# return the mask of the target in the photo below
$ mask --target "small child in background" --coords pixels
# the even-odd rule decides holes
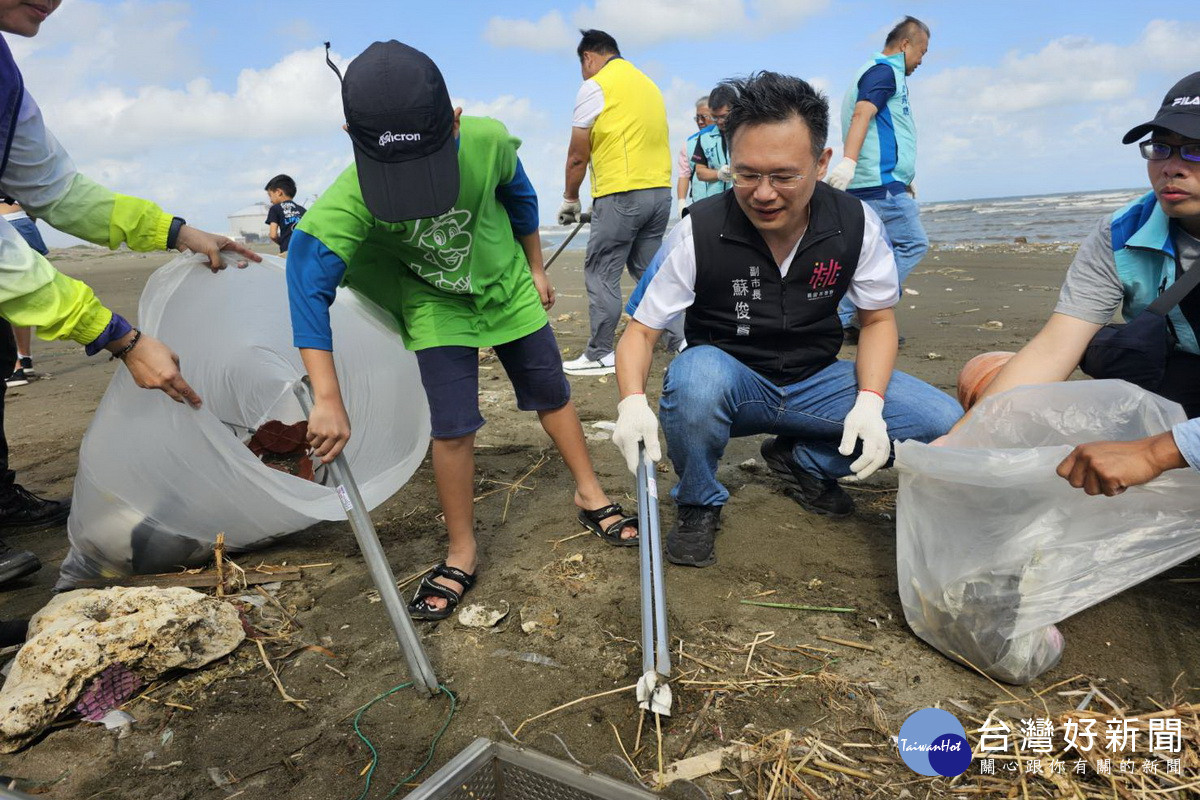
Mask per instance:
[[[305,208],[294,200],[297,189],[294,179],[285,174],[280,174],[271,179],[265,187],[271,205],[265,222],[269,225],[269,238],[280,246],[280,254],[285,254],[294,228],[306,212]]]

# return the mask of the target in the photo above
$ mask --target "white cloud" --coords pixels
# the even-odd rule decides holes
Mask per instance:
[[[607,31],[622,44],[648,45],[671,40],[710,40],[720,38],[774,34],[823,10],[830,4],[828,0],[678,0],[597,0],[591,5],[581,5],[570,17],[575,28],[597,28]],[[499,17],[489,20],[485,36],[492,45],[539,50],[560,50],[569,48],[576,43],[576,33],[566,22],[560,12],[555,10],[534,21]]]
[[[1200,40],[1200,23],[1156,20],[1124,43],[1071,36],[1055,39],[1033,52],[1010,51],[993,64],[954,67],[926,77],[919,70],[909,84],[920,137],[919,180],[928,196],[955,198],[982,196],[981,184],[1005,186],[990,192],[1012,194],[1027,186],[1029,191],[1135,186],[1144,179],[1140,162],[1119,142],[1124,130],[1152,116],[1168,86],[1194,68],[1195,41]]]
[[[1008,113],[1068,105],[1110,102],[1133,96],[1139,74],[1148,71],[1181,72],[1194,67],[1195,42],[1200,38],[1200,24],[1159,21],[1150,22],[1136,41],[1127,45],[1099,42],[1084,37],[1070,36],[1053,40],[1036,53],[1009,52],[998,65],[985,67],[973,66],[945,70],[926,81],[921,91],[960,108],[987,113]]]
[[[570,50],[574,43],[575,33],[567,24],[558,10],[552,10],[537,20],[509,19],[494,17],[489,20],[485,29],[484,38],[494,46],[518,48],[540,51]]]
[[[225,231],[227,213],[266,197],[262,188],[269,177],[283,171],[297,179],[301,203],[324,190],[353,159],[350,144],[340,127],[343,119],[338,80],[326,65],[323,47],[295,50],[266,67],[242,70],[231,86],[217,86],[209,79],[189,24],[187,8],[173,3],[129,1],[116,6],[71,0],[36,39],[11,39],[29,87],[43,108],[49,126],[71,154],[80,171],[116,191],[147,198],[207,229]],[[507,94],[492,98],[455,98],[468,114],[498,117],[527,142],[521,153],[544,187],[561,179],[566,134],[556,129],[549,138],[547,116],[527,97]],[[67,236],[46,232],[53,244],[65,243]],[[344,69],[349,60],[333,54],[334,62]]]
[[[113,156],[216,140],[249,140],[272,137],[295,137],[317,135],[338,129],[343,119],[338,81],[325,64],[323,48],[291,53],[264,70],[245,69],[239,74],[234,92],[217,91],[206,78],[195,78],[179,89],[150,84],[130,91],[105,86],[74,96],[67,102],[58,102],[47,114],[57,135],[85,157],[95,153]]]
[[[197,74],[202,70],[203,59],[198,40],[188,31],[190,10],[187,4],[176,2],[127,2],[111,5],[85,0],[72,0],[60,7],[36,38],[28,39],[12,36],[6,38],[29,85],[43,98],[67,97],[102,76],[111,85],[143,81],[151,75],[155,81],[168,82]]]

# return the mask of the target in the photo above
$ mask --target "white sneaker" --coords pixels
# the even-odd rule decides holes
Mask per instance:
[[[615,352],[611,352],[598,360],[592,360],[583,355],[573,360],[562,363],[565,374],[584,376],[597,376],[615,373]]]

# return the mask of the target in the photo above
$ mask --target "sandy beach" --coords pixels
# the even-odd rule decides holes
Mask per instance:
[[[895,798],[905,783],[914,797],[951,797],[946,780],[918,778],[903,766],[890,740],[910,711],[953,702],[963,719],[982,719],[995,709],[1016,727],[1030,709],[1012,701],[1063,682],[1043,697],[1050,714],[1075,706],[1067,692],[1094,685],[1131,712],[1169,701],[1195,683],[1200,644],[1193,632],[1200,590],[1200,567],[1188,563],[1060,624],[1067,646],[1061,663],[1030,686],[1010,691],[944,658],[910,634],[896,594],[894,472],[886,470],[853,491],[859,510],[846,520],[829,520],[804,513],[760,464],[758,436],[731,442],[719,475],[732,492],[713,568],[667,570],[672,641],[687,681],[675,687],[675,711],[661,731],[667,760],[712,750],[734,739],[790,728],[835,744],[856,743],[857,766]],[[283,703],[251,642],[208,670],[220,680],[166,685],[126,709],[138,720],[123,739],[93,724],[58,727],[19,754],[0,757],[0,771],[49,798],[148,798],[154,800],[272,796],[308,800],[357,796],[370,755],[353,734],[348,716],[408,676],[347,524],[326,524],[237,559],[242,565],[332,562],[335,568],[320,577],[285,583],[277,597],[302,626],[289,641],[269,643],[282,683],[308,710]],[[610,548],[595,537],[577,535],[569,475],[532,414],[519,412],[498,362],[483,363],[481,402],[488,423],[478,435],[479,494],[525,477],[525,491],[499,491],[477,502],[481,580],[468,599],[512,609],[494,629],[468,629],[452,620],[419,628],[439,676],[459,697],[459,708],[424,778],[478,736],[495,735],[561,703],[632,684],[640,671],[637,550]],[[951,393],[960,365],[979,352],[1017,349],[1035,333],[1052,310],[1071,250],[1060,246],[1017,245],[933,250],[913,274],[897,311],[906,340],[897,367]],[[6,428],[19,481],[40,495],[70,495],[80,441],[116,365],[85,357],[76,344],[35,342],[35,363],[47,377],[9,392]],[[631,690],[580,705],[525,726],[521,739],[552,751],[543,732],[559,735],[578,759],[591,764],[625,747],[641,771],[655,767],[655,745],[633,753],[638,717]],[[415,574],[444,557],[444,540],[428,457],[410,483],[372,514],[397,577]],[[380,754],[374,798],[416,767],[445,716],[447,704],[402,692],[375,706],[364,725]],[[52,254],[59,269],[87,281],[114,310],[133,317],[145,279],[170,257],[76,248]],[[633,482],[600,423],[615,419],[616,381],[611,377],[570,379],[604,488],[634,507]],[[29,616],[45,603],[67,549],[65,529],[8,537],[11,546],[34,551],[46,564],[38,574],[0,594],[2,617]],[[550,315],[566,357],[578,355],[588,330],[581,253],[567,252],[550,271],[560,299]],[[814,779],[822,798],[860,798],[871,783],[832,771],[828,782]],[[808,613],[739,604],[753,598],[856,610],[850,613]],[[664,533],[675,513],[664,492],[675,481],[669,470],[661,476]],[[650,384],[656,396],[667,356],[658,354]],[[522,631],[522,618],[546,621],[531,633]],[[764,680],[816,669],[803,680]]]

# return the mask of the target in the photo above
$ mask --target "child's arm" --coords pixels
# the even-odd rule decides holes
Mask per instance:
[[[341,395],[332,352],[313,348],[300,348],[299,352],[312,384],[314,396],[314,405],[308,419],[307,442],[313,449],[313,455],[321,459],[322,463],[330,463],[342,452],[351,435],[350,422]]]
[[[516,158],[513,179],[497,188],[496,195],[508,213],[515,237],[520,242],[530,266],[531,274],[544,308],[548,310],[555,302],[554,290],[547,277],[543,266],[541,242],[538,227],[538,207],[536,194],[518,157]]]
[[[278,244],[279,240],[279,227],[277,223],[271,221],[269,229],[269,237],[271,241]]]
[[[324,463],[329,463],[342,451],[351,434],[350,424],[341,393],[333,358],[333,347],[329,309],[346,268],[345,263],[319,240],[298,229],[293,235],[286,271],[294,344],[298,349],[313,386],[314,406],[310,414],[307,441]]]
[[[554,304],[556,299],[554,287],[550,282],[543,266],[542,250],[539,231],[535,229],[533,232],[517,238],[523,249],[530,266],[531,275],[540,297],[544,309],[549,310]]]

